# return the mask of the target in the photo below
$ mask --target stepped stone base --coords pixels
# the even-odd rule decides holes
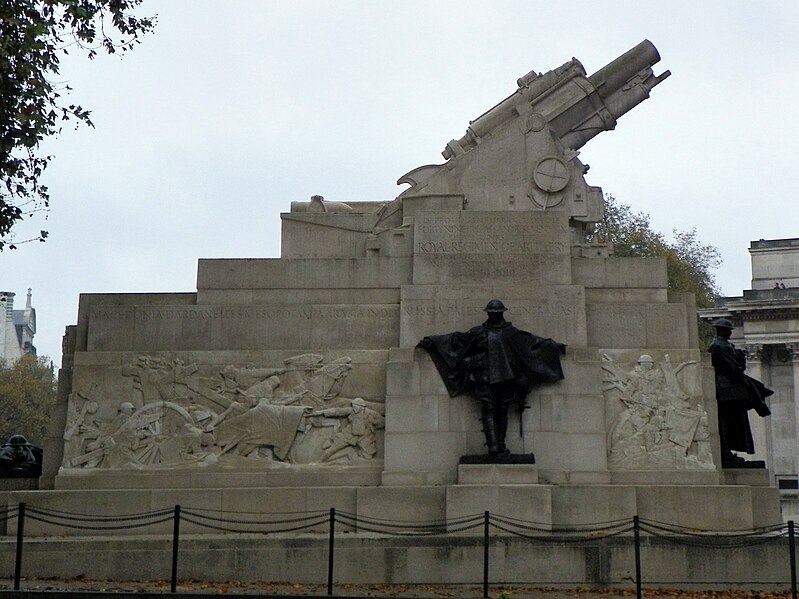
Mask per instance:
[[[483,568],[483,540],[481,536],[393,537],[359,534],[339,534],[335,540],[334,583],[420,584],[429,583],[480,585]],[[205,581],[289,581],[308,584],[324,584],[327,579],[328,540],[326,535],[242,535],[230,536],[185,534],[179,541],[178,578]],[[491,538],[489,549],[489,581],[493,584],[505,583],[544,587],[602,586],[625,589],[634,589],[635,563],[632,535],[580,543],[538,542],[516,537]],[[701,547],[677,545],[654,537],[644,537],[640,548],[644,587],[786,590],[790,582],[787,541],[776,537],[758,545],[755,559],[751,547]],[[22,576],[122,580],[168,580],[171,572],[172,543],[169,534],[145,538],[111,537],[30,539],[25,541]],[[10,538],[0,541],[0,567],[6,572],[14,572],[15,542]]]
[[[640,517],[690,528],[710,530],[735,530],[774,525],[781,521],[777,489],[768,485],[768,472],[751,473],[699,472],[694,484],[676,484],[677,475],[669,472],[638,473],[632,484],[581,484],[559,485],[537,483],[539,473],[535,465],[479,465],[461,464],[458,468],[458,484],[370,486],[287,486],[139,489],[67,489],[47,491],[14,490],[0,494],[0,505],[15,506],[22,502],[34,507],[97,516],[134,514],[175,507],[199,510],[213,517],[226,518],[232,512],[279,514],[306,512],[323,513],[331,508],[358,517],[412,522],[451,520],[488,511],[494,514],[537,523],[543,526],[582,525]],[[32,520],[25,528],[26,536],[85,535],[84,531]],[[166,522],[146,530],[134,529],[119,531],[121,535],[169,533],[172,523]],[[184,527],[187,533],[208,532],[205,528],[188,523]],[[718,476],[727,477],[726,482],[739,482],[744,484],[718,484]],[[16,526],[12,521],[5,534],[14,535]]]

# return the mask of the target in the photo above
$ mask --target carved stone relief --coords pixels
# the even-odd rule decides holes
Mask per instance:
[[[122,374],[129,383],[128,396],[120,398],[114,415],[103,419],[97,417],[101,400],[97,385],[93,383],[87,390],[74,392],[70,398],[68,420],[64,435],[65,447],[64,468],[149,469],[218,465],[261,467],[282,467],[298,464],[352,465],[372,461],[377,453],[377,431],[384,427],[384,405],[378,402],[340,396],[344,382],[352,367],[349,356],[325,361],[321,355],[303,354],[287,358],[280,367],[240,367],[229,365],[207,377],[197,364],[186,364],[182,360],[142,355],[122,368]]]
[[[650,355],[641,354],[636,363],[616,363],[608,354],[602,354],[601,359],[603,374],[603,392],[608,410],[607,431],[608,463],[611,468],[622,469],[714,469],[710,443],[707,414],[703,407],[701,394],[695,391],[699,365],[693,360],[673,365],[667,353],[658,364]]]

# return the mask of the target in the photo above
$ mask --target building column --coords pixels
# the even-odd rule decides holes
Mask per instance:
[[[771,427],[771,417],[762,418],[751,410],[748,414],[755,447],[755,455],[749,459],[764,460],[773,477],[774,458],[773,441]],[[747,363],[746,374],[762,382],[768,386],[768,382],[764,377],[767,373],[764,364],[768,350],[765,344],[746,343],[744,347],[747,357]]]
[[[791,407],[794,413],[794,422],[799,423],[799,386],[799,343],[787,343],[785,346],[791,358],[792,374],[792,386],[785,400]],[[799,447],[794,446],[793,451],[793,456],[799,456]],[[799,441],[799,431],[794,431],[793,440]],[[795,464],[795,470],[790,474],[799,474],[799,464]]]

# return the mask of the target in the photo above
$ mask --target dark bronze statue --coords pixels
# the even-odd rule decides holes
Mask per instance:
[[[755,453],[753,440],[747,412],[752,409],[762,417],[772,414],[764,399],[774,393],[759,381],[745,374],[746,360],[744,352],[736,348],[729,340],[734,327],[731,321],[721,318],[713,323],[716,335],[709,348],[715,373],[715,379],[722,467],[729,468],[764,467],[763,461],[749,462],[731,452],[738,451],[750,454]]]
[[[526,395],[538,384],[555,382],[564,378],[560,362],[560,354],[565,352],[566,346],[549,339],[542,338],[516,328],[504,319],[505,305],[497,299],[489,301],[484,311],[489,315],[487,321],[465,333],[455,332],[450,334],[424,337],[417,346],[428,351],[451,397],[467,392],[480,400],[483,426],[489,456],[500,456],[510,453],[505,444],[509,406],[515,402],[519,407],[520,415],[524,408]]]
[[[16,434],[11,436],[7,442],[0,445],[0,477],[15,477],[38,476],[41,472],[41,461],[42,453],[41,449],[29,443],[23,435]]]

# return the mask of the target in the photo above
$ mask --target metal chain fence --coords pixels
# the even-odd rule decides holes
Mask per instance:
[[[453,519],[428,521],[398,521],[357,515],[331,508],[327,511],[279,513],[224,511],[225,517],[217,516],[219,510],[175,507],[127,515],[101,516],[63,511],[20,503],[17,507],[0,508],[0,524],[17,519],[14,590],[20,590],[25,522],[31,520],[72,529],[107,532],[144,528],[173,521],[170,592],[175,593],[177,588],[180,530],[181,521],[210,531],[267,535],[281,533],[316,531],[325,526],[328,532],[327,593],[333,596],[336,526],[348,532],[366,532],[392,537],[422,537],[452,535],[483,529],[483,596],[487,598],[490,578],[490,551],[492,530],[535,543],[572,544],[590,543],[633,533],[636,597],[642,599],[641,533],[671,544],[715,549],[749,547],[771,542],[776,538],[787,538],[792,599],[797,599],[795,522],[753,529],[717,531],[695,529],[638,517],[576,526],[558,526],[485,512]]]

